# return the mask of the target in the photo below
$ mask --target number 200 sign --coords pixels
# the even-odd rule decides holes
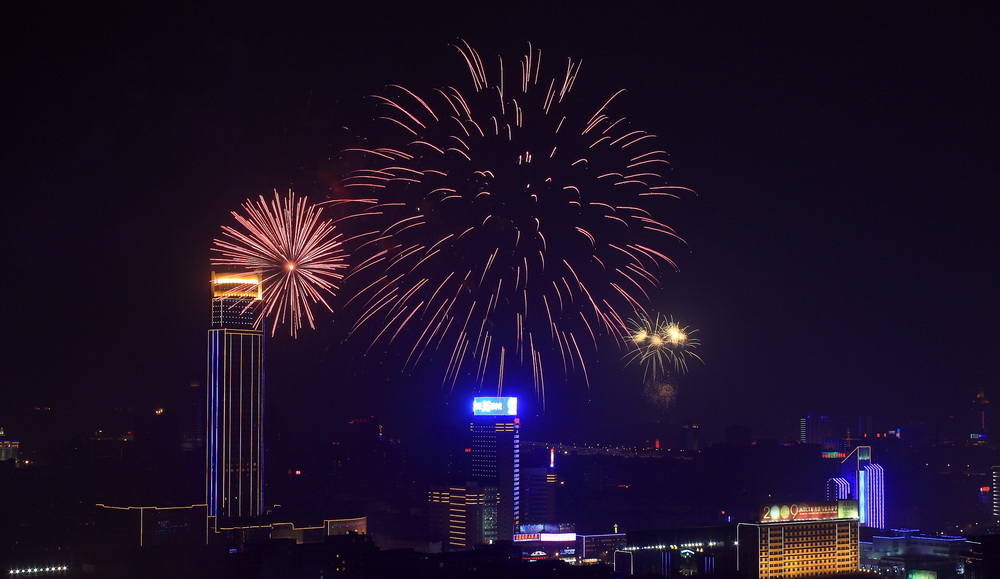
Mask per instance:
[[[767,522],[780,521],[795,520],[799,512],[799,508],[797,504],[781,505],[767,506],[763,507],[762,513],[760,518],[761,522]]]
[[[835,519],[841,516],[838,502],[814,502],[810,503],[798,503],[782,505],[764,506],[761,512],[760,522],[774,522]]]

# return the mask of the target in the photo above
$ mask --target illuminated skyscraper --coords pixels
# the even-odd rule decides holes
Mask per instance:
[[[840,480],[847,481],[850,491],[850,497],[858,501],[860,524],[867,527],[879,529],[886,529],[885,516],[885,490],[884,471],[882,467],[871,460],[871,446],[858,446],[842,462]]]
[[[470,476],[482,485],[495,486],[497,490],[497,508],[495,534],[488,532],[486,540],[511,540],[520,521],[520,422],[517,416],[517,399],[510,397],[491,397],[487,398],[475,398],[473,404],[473,417],[470,423],[471,445],[470,444],[471,460]]]
[[[213,292],[211,325],[208,334],[208,348],[206,462],[206,491],[209,516],[232,519],[256,516],[262,514],[264,355],[263,327],[255,327],[262,292],[259,276],[217,274],[213,272],[211,281]]]

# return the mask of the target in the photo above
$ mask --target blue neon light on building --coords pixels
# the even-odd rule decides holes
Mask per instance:
[[[206,499],[209,516],[225,518],[243,518],[261,515],[263,511],[263,461],[264,333],[262,327],[256,327],[260,292],[260,280],[253,276],[218,276],[213,273],[212,323],[208,333],[208,363],[206,412],[207,416],[206,451]]]
[[[871,446],[858,446],[852,452],[842,463],[841,477],[828,480],[828,493],[843,493],[843,486],[837,481],[844,480],[848,486],[850,497],[857,500],[859,504],[859,523],[869,528],[886,529],[885,491],[884,469],[879,465],[871,461]]]

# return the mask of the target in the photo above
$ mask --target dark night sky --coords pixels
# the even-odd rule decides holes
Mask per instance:
[[[667,218],[690,243],[654,304],[701,331],[705,361],[684,378],[675,418],[697,420],[717,436],[728,422],[749,423],[760,436],[788,436],[801,413],[872,414],[897,421],[927,419],[957,408],[982,388],[995,397],[1000,349],[1000,245],[995,234],[1000,158],[1000,83],[996,83],[1000,11],[990,3],[769,3],[765,5],[661,2],[618,3],[587,9],[569,3],[391,7],[385,3],[329,3],[249,12],[245,6],[106,9],[84,3],[66,11],[34,5],[4,23],[7,115],[3,154],[4,286],[0,424],[17,423],[29,406],[74,407],[84,414],[121,405],[167,405],[193,379],[202,379],[208,307],[208,246],[241,200],[276,188],[316,195],[338,166],[329,160],[374,116],[369,96],[392,82],[420,90],[466,82],[464,69],[450,43],[464,37],[485,56],[518,57],[529,40],[554,64],[570,56],[584,60],[575,91],[597,100],[624,86],[629,92],[617,110],[660,136],[674,163],[670,181],[698,191]],[[328,327],[295,341],[271,340],[269,386],[277,416],[303,415],[303,424],[362,410],[393,416],[404,413],[395,394],[413,394],[437,404],[445,396],[437,384],[375,366],[343,368],[350,348]],[[604,433],[631,415],[652,416],[641,404],[638,375],[617,379],[618,352],[610,352],[592,389],[567,389],[551,406],[545,436],[585,436],[583,422],[598,421]]]

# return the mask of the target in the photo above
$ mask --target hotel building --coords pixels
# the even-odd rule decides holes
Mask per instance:
[[[763,506],[758,522],[738,524],[738,569],[748,574],[751,579],[789,578],[841,573],[856,573],[859,569],[859,527],[857,502],[852,500],[832,501]]]

